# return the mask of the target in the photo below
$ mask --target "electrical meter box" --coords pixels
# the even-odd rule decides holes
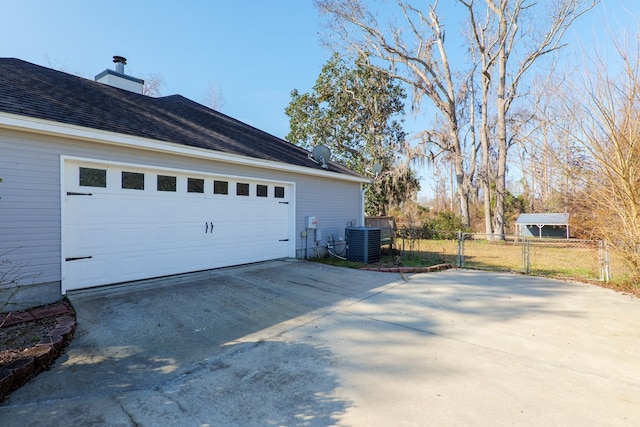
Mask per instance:
[[[306,228],[309,229],[316,229],[318,221],[317,222],[317,217],[313,216],[308,216],[306,217],[305,218]]]

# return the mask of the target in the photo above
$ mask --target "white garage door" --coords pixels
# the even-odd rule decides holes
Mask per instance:
[[[68,160],[65,162],[62,279],[63,291],[161,276],[292,256],[294,249],[292,204],[290,199],[293,193],[291,184],[234,177],[108,164],[100,164]]]

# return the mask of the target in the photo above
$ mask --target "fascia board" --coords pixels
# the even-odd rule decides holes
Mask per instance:
[[[0,128],[4,128],[67,138],[78,140],[173,154],[261,168],[314,176],[359,183],[371,183],[369,179],[360,177],[341,174],[273,161],[259,159],[173,143],[78,126],[8,113],[0,112]]]

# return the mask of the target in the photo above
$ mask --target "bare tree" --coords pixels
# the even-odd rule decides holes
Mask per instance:
[[[541,58],[562,47],[561,41],[566,31],[576,19],[594,7],[598,0],[555,0],[542,5],[548,8],[541,14],[536,12],[536,3],[529,0],[485,0],[478,2],[471,0],[457,0],[466,6],[472,26],[473,38],[473,47],[478,53],[482,66],[483,86],[491,84],[495,94],[497,160],[495,182],[496,209],[492,225],[494,235],[500,238],[505,232],[505,207],[507,160],[508,151],[514,140],[508,134],[509,112],[514,101],[523,94],[520,87],[526,75]],[[547,19],[533,19],[537,16],[542,16]],[[483,171],[486,166],[483,153]],[[486,210],[484,216],[491,215]]]
[[[580,189],[579,173],[584,163],[584,151],[571,136],[570,132],[574,119],[563,106],[561,99],[558,95],[567,81],[563,79],[563,74],[575,75],[576,70],[563,73],[552,67],[549,74],[534,82],[532,93],[528,101],[531,118],[519,128],[516,137],[519,147],[518,153],[523,177],[529,209],[543,211],[556,211],[569,212],[573,203],[576,191]]]
[[[159,73],[149,73],[144,80],[143,94],[147,96],[153,97],[157,97],[161,96],[161,88],[165,85],[164,77]]]
[[[543,57],[560,48],[563,35],[574,21],[593,7],[598,0],[556,0],[540,5],[530,0],[457,0],[466,8],[470,30],[468,47],[474,62],[469,70],[453,70],[450,64],[449,52],[445,46],[445,30],[437,11],[438,1],[429,6],[420,8],[407,1],[396,0],[403,24],[396,24],[391,20],[383,25],[378,22],[376,13],[368,8],[363,0],[316,0],[320,11],[330,16],[329,27],[343,47],[366,53],[379,60],[379,68],[407,84],[413,91],[413,107],[418,110],[425,96],[439,111],[441,127],[423,131],[422,140],[430,147],[436,147],[438,151],[435,155],[445,152],[455,168],[460,212],[466,225],[470,222],[469,199],[473,189],[477,153],[475,111],[468,112],[477,101],[473,86],[477,81],[481,88],[479,137],[482,154],[480,179],[483,187],[485,200],[485,225],[487,232],[500,238],[504,236],[507,159],[508,150],[515,140],[508,134],[513,118],[509,116],[512,103],[523,94],[520,87],[529,70]],[[489,202],[492,187],[495,193],[496,206],[494,216]],[[495,165],[490,165],[492,149],[497,154]],[[490,121],[490,113],[495,115],[495,129]],[[495,132],[495,147],[491,146],[492,132]],[[466,142],[462,131],[470,136]]]
[[[373,66],[408,85],[413,91],[413,108],[419,111],[423,97],[427,97],[439,111],[441,127],[423,132],[421,136],[425,149],[422,156],[428,156],[429,147],[435,147],[437,152],[430,152],[431,158],[443,153],[450,158],[455,170],[460,213],[466,226],[470,223],[469,204],[476,159],[475,141],[470,145],[471,153],[465,153],[461,136],[460,118],[469,79],[465,76],[456,76],[451,69],[448,52],[445,46],[445,31],[436,10],[437,2],[423,10],[399,0],[398,5],[403,24],[385,23],[381,26],[373,12],[368,11],[363,0],[317,0],[316,4],[321,12],[330,16],[328,25],[343,47],[373,57]]]
[[[489,119],[489,108],[491,85],[491,79],[496,59],[494,52],[496,42],[491,33],[492,26],[492,16],[488,13],[482,22],[478,22],[474,8],[473,0],[466,2],[460,1],[468,10],[470,32],[469,39],[472,46],[471,52],[476,68],[474,75],[478,71],[481,91],[480,106],[480,127],[479,132],[480,136],[481,164],[478,178],[484,195],[484,209],[485,231],[488,237],[493,234],[491,207],[492,170],[490,154],[490,143],[491,127]],[[472,107],[476,104],[475,90],[472,97]],[[472,116],[474,133],[475,138],[475,125],[474,112]]]
[[[640,279],[640,32],[632,45],[625,45],[621,42],[614,42],[617,59],[598,57],[595,71],[587,71],[581,84],[568,86],[562,95],[568,113],[573,119],[570,136],[582,146],[587,154],[583,177],[585,190],[582,194],[586,202],[585,210],[596,235],[607,240],[612,247],[623,255],[634,274],[634,280]]]
[[[220,110],[224,103],[224,98],[221,91],[218,86],[215,82],[209,81],[208,86],[203,95],[204,105],[212,109],[216,110]]]
[[[47,64],[48,68],[49,68],[67,73],[71,73],[70,72],[67,65],[67,60],[62,61],[51,59],[49,55],[45,53],[45,60]]]

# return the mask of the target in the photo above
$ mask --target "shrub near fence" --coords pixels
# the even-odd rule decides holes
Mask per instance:
[[[588,240],[564,239],[524,239],[520,236],[508,235],[502,240],[492,240],[481,234],[445,231],[437,232],[416,228],[397,230],[394,248],[402,263],[411,264],[427,263],[432,264],[447,262],[460,267],[499,271],[512,271],[541,276],[573,278],[584,280],[625,280],[627,275],[623,263],[612,254],[608,253],[601,242]],[[435,235],[441,238],[430,238]]]

